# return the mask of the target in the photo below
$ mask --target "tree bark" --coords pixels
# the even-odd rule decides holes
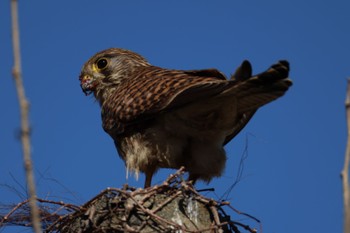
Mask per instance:
[[[349,179],[349,174],[350,152],[350,101],[350,80],[348,80],[347,87],[347,91],[345,105],[346,110],[347,128],[347,145],[345,155],[344,166],[342,171],[341,174],[343,189],[344,214],[344,233],[349,233],[350,231],[350,200]]]

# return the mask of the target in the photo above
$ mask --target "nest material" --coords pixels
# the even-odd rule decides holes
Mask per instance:
[[[109,188],[103,191],[84,205],[79,207],[74,205],[42,200],[40,201],[52,205],[62,206],[49,214],[47,210],[42,216],[42,221],[46,223],[45,232],[62,232],[66,233],[87,232],[95,233],[106,232],[232,232],[239,233],[242,228],[247,232],[257,232],[256,230],[240,223],[231,221],[229,216],[223,211],[222,206],[229,206],[229,202],[218,202],[203,196],[195,190],[190,182],[186,182],[182,177],[184,169],[181,169],[169,177],[163,184],[145,189],[137,189],[129,187],[126,184],[122,189],[114,188]],[[25,202],[22,206],[18,205],[14,208],[4,217],[0,221],[0,227],[5,224],[14,223],[13,219],[16,219],[18,226],[21,221],[16,217],[15,212],[23,210],[26,206]],[[63,210],[67,212],[63,215],[57,214]]]

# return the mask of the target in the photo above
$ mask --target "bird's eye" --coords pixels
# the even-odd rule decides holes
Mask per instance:
[[[107,59],[103,58],[100,58],[96,63],[98,69],[101,70],[102,70],[107,67],[108,62]]]

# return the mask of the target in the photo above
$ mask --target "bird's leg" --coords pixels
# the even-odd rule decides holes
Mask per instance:
[[[144,188],[147,188],[151,186],[152,177],[154,172],[152,170],[148,170],[150,171],[145,172],[145,181]]]

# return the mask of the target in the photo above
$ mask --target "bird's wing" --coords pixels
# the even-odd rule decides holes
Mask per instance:
[[[254,76],[251,76],[251,69],[250,64],[244,61],[231,78],[231,80],[238,80],[237,84],[223,92],[222,95],[235,95],[237,98],[237,110],[238,120],[231,134],[225,138],[224,144],[228,143],[233,138],[243,129],[258,109],[260,107],[282,96],[292,84],[291,80],[288,79],[289,69],[289,63],[286,61],[280,61],[276,64],[272,65],[268,70]]]
[[[120,88],[107,99],[102,106],[103,127],[108,132],[112,131],[117,134],[123,133],[128,125],[151,118],[155,114],[182,106],[205,97],[215,96],[234,84],[226,80],[224,75],[215,69],[204,70],[184,71],[168,70],[155,67],[148,67],[140,72],[125,84],[121,84]]]
[[[251,77],[251,68],[249,62],[245,61],[231,78],[231,80],[226,80],[224,75],[218,71],[214,70],[180,71],[163,69],[155,67],[149,67],[140,71],[127,82],[122,84],[104,103],[102,107],[103,128],[109,133],[120,134],[124,132],[130,124],[135,126],[135,123],[149,119],[156,114],[184,106],[195,101],[214,96],[228,97],[233,95],[237,100],[237,123],[225,140],[224,145],[241,131],[257,110],[260,107],[276,99],[284,94],[293,83],[288,79],[289,67],[288,62],[282,61],[272,66],[267,71]]]
[[[233,127],[232,133],[227,136],[226,137],[224,142],[223,145],[225,145],[235,137],[247,124],[253,116],[257,110],[257,109],[249,111],[248,111],[244,113],[238,114],[237,119],[237,124],[236,122],[234,129]]]
[[[286,61],[279,61],[278,63],[273,65],[266,71],[261,73],[238,82],[236,86],[235,84],[233,87],[226,90],[222,93],[223,96],[228,95],[234,95],[239,99],[237,108],[239,112],[243,113],[251,110],[255,110],[260,107],[282,96],[289,88],[292,84],[292,80],[288,79],[289,69],[289,63]]]
[[[237,121],[231,133],[225,138],[224,145],[228,143],[230,141],[243,129],[253,116],[257,110],[258,109],[252,109],[252,110],[244,112],[237,113]],[[234,74],[232,75],[230,79],[232,80],[236,80],[237,81],[237,85],[241,82],[243,82],[247,80],[252,77],[252,69],[251,65],[249,61],[246,60],[242,62],[242,63],[236,70]]]
[[[208,77],[213,79],[222,80],[227,80],[225,75],[216,69],[204,69],[200,70],[192,70],[182,71],[186,74],[190,76],[203,77]]]

